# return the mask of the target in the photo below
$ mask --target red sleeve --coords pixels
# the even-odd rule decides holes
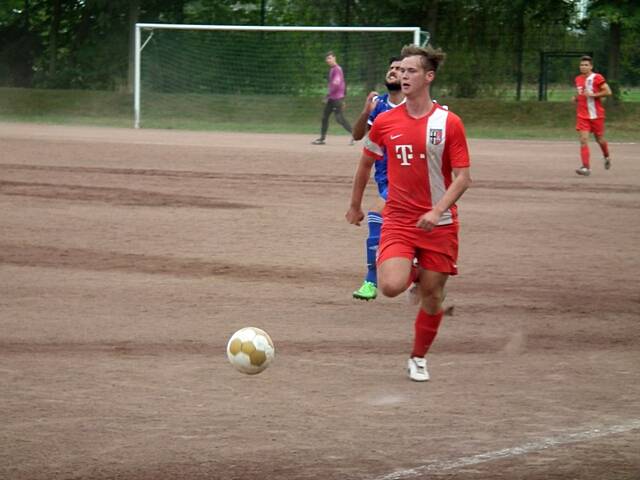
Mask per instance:
[[[597,74],[594,80],[594,92],[596,92],[600,91],[602,86],[606,81],[604,77],[600,74]]]
[[[384,156],[384,148],[382,135],[380,131],[380,126],[381,122],[374,122],[368,134],[365,138],[364,144],[363,153],[364,154],[377,160],[381,160]]]
[[[457,115],[450,113],[447,119],[447,134],[446,147],[448,151],[448,156],[450,160],[452,168],[466,168],[470,166],[470,160],[464,127],[462,121]]]

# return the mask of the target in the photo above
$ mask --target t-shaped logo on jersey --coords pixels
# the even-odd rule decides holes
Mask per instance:
[[[397,159],[401,160],[400,165],[405,166],[410,166],[409,160],[413,159],[413,145],[395,145],[396,157]]]

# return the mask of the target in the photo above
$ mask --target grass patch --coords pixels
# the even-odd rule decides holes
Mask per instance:
[[[188,95],[165,94],[143,97],[142,109],[142,128],[155,128],[276,133],[300,133],[318,136],[323,105],[319,98],[301,97],[242,95]],[[14,89],[0,88],[0,120],[5,121],[125,127],[133,127],[133,95],[115,92],[93,91]],[[462,117],[469,136],[478,138],[575,139],[575,107],[572,102],[500,101],[493,99],[462,99],[442,97],[438,100]],[[609,102],[607,106],[607,139],[615,141],[640,141],[638,130],[640,123],[640,102],[623,102],[616,104]],[[349,98],[345,116],[353,122],[360,112],[362,98]],[[329,134],[347,135],[331,118]]]

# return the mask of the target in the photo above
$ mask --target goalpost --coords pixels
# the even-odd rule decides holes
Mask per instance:
[[[333,51],[344,72],[347,85],[347,117],[355,118],[361,96],[374,87],[382,88],[389,57],[399,54],[401,47],[410,43],[424,46],[429,40],[429,34],[418,27],[325,27],[192,25],[137,23],[135,29],[134,112],[134,128],[140,128],[143,124],[163,128],[205,128],[216,127],[229,129],[248,123],[277,131],[284,124],[302,127],[312,121],[318,124],[321,108],[320,101],[326,93],[328,67],[324,61],[326,51]]]
[[[593,57],[593,51],[548,51],[540,50],[540,62],[538,88],[538,101],[547,101],[548,87],[550,79],[558,82],[558,78],[554,78],[550,73],[550,68],[551,60],[557,58],[578,58],[584,55],[588,55]],[[571,66],[571,73],[568,78],[562,79],[559,81],[564,84],[572,84],[572,80],[575,75],[575,67]]]

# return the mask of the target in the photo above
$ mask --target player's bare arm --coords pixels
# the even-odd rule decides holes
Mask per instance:
[[[355,123],[352,129],[352,136],[354,140],[361,140],[366,133],[368,124],[368,120],[369,116],[375,107],[377,103],[378,92],[372,91],[368,95],[365,101],[364,107],[362,112]]]
[[[433,206],[433,209],[420,217],[416,225],[419,228],[430,231],[438,224],[443,213],[449,209],[454,204],[458,201],[458,200],[469,187],[472,182],[470,174],[470,169],[468,168],[455,168],[452,170],[455,178],[443,196],[437,204]]]
[[[598,98],[612,95],[612,92],[608,84],[604,83],[603,85],[602,83],[600,90],[597,92],[584,92],[585,96],[589,97]]]
[[[345,217],[349,223],[359,226],[361,221],[364,219],[364,213],[362,209],[362,200],[366,186],[370,177],[371,169],[375,160],[364,154],[361,157],[359,164],[354,177],[351,198],[350,207],[345,216]]]

